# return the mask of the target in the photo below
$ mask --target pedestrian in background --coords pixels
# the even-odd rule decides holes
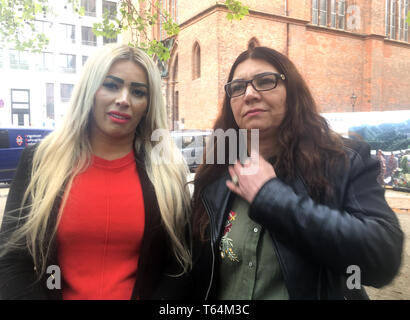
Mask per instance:
[[[387,172],[386,174],[389,178],[390,177],[394,174],[395,170],[398,168],[398,160],[393,153],[392,151],[391,154],[389,157],[387,164]]]
[[[379,174],[377,180],[378,183],[382,186],[384,186],[384,179],[386,175],[386,161],[383,152],[379,149],[377,152],[377,158],[379,162]]]
[[[154,161],[154,148],[160,142],[150,139],[155,129],[167,129],[166,111],[161,92],[161,78],[155,63],[140,49],[115,44],[105,46],[88,59],[80,79],[76,86],[63,124],[38,145],[25,149],[9,192],[1,230],[0,299],[171,299],[180,293],[172,284],[176,275],[185,273],[190,266],[189,240],[185,233],[190,210],[190,197],[186,181],[188,169],[167,130],[162,131],[161,149],[163,153],[174,160],[165,165]],[[50,266],[58,266],[61,272],[61,290],[52,290],[47,285],[50,274],[45,273]],[[173,262],[174,269],[166,269]]]

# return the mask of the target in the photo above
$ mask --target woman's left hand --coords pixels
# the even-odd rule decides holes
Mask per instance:
[[[272,165],[268,162],[257,152],[252,152],[251,156],[247,162],[243,165],[238,162],[228,168],[232,180],[227,180],[226,183],[227,187],[233,192],[239,195],[250,203],[251,203],[261,187],[269,180],[276,177],[275,171]]]

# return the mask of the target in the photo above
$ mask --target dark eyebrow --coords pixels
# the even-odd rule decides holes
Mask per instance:
[[[117,82],[122,83],[120,84],[124,84],[124,80],[115,76],[109,75],[107,75],[106,78],[110,78]],[[134,87],[140,87],[142,86],[148,88],[148,86],[146,84],[142,83],[135,82],[131,82],[130,85]]]
[[[275,74],[275,72],[262,72],[264,73],[255,74],[252,79],[258,78],[263,76],[268,75]],[[238,79],[233,80],[230,82],[241,81],[248,81],[242,78],[240,78]]]
[[[110,78],[116,81],[117,82],[121,83],[122,85],[124,82],[124,80],[120,78],[110,75],[107,75],[106,78]]]

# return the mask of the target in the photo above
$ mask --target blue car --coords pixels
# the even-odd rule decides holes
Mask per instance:
[[[39,129],[33,128],[20,128],[0,128],[0,183],[9,183],[13,180],[22,151],[27,146],[32,145],[37,143],[44,139],[52,130],[43,128]]]

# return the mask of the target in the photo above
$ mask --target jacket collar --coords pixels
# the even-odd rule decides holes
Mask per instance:
[[[208,214],[210,221],[211,230],[210,234],[212,243],[215,244],[219,237],[219,229],[220,231],[224,222],[225,212],[232,194],[232,192],[228,189],[225,182],[231,178],[227,169],[222,176],[204,188],[201,197],[204,205]]]
[[[204,188],[201,197],[203,203],[210,220],[210,235],[212,244],[216,244],[219,238],[220,231],[225,221],[226,214],[234,195],[226,186],[226,181],[230,179],[229,172],[226,170],[222,176]],[[286,183],[290,185],[295,192],[295,193],[307,195],[308,193],[306,185],[300,174],[296,174],[298,175],[292,180]]]

